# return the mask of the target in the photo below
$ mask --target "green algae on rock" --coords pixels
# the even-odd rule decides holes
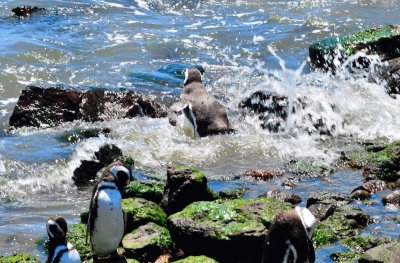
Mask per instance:
[[[176,261],[171,262],[173,263],[218,263],[217,261],[209,257],[205,256],[190,256],[183,259]]]
[[[312,66],[319,68],[329,69],[335,67],[335,61],[344,62],[349,56],[353,55],[358,51],[362,51],[368,54],[378,54],[381,60],[388,60],[400,57],[400,51],[398,48],[400,44],[400,26],[396,25],[388,25],[383,27],[373,28],[345,35],[334,36],[323,39],[310,45],[309,50],[309,54]]]
[[[245,259],[249,262],[257,262],[261,260],[262,249],[262,245],[267,233],[267,229],[274,220],[277,213],[290,209],[293,205],[268,198],[252,199],[218,200],[209,202],[203,201],[193,203],[187,207],[182,211],[172,215],[168,219],[168,226],[175,242],[188,253],[199,253],[207,255],[222,261],[235,262]],[[243,247],[246,247],[246,251],[243,251]]]
[[[341,243],[345,245],[347,247],[352,251],[356,252],[361,253],[365,252],[367,250],[380,245],[389,243],[395,241],[395,239],[388,237],[381,237],[375,238],[368,236],[355,236],[347,238],[341,240]]]
[[[88,241],[88,244],[86,244],[86,228],[87,226],[84,224],[80,223],[69,226],[68,231],[68,241],[76,248],[80,255],[82,261],[88,260],[93,257],[92,256],[91,249]]]
[[[224,199],[237,199],[242,198],[245,192],[245,189],[243,188],[234,188],[236,189],[226,190],[221,190],[219,193],[219,198]]]
[[[369,222],[369,216],[364,212],[357,206],[346,205],[339,208],[330,216],[325,220],[320,223],[315,230],[313,238],[313,242],[316,247],[321,247],[335,242],[341,239],[352,236],[358,234],[360,228],[364,228]]]
[[[127,227],[126,231],[130,232],[131,231],[141,225],[143,225],[149,222],[153,222],[159,225],[164,226],[166,225],[167,218],[166,214],[161,207],[153,202],[147,200],[142,198],[128,198],[122,200],[122,207],[124,211],[127,215]]]
[[[165,228],[158,225],[152,222],[150,222],[145,225],[141,226],[125,236],[122,241],[122,244],[125,250],[124,255],[136,258],[143,262],[154,262],[160,255],[173,249],[173,243],[169,231]]]
[[[330,256],[330,257],[333,261],[341,263],[350,263],[357,262],[361,255],[360,253],[349,251],[347,251],[343,252],[332,253]]]
[[[0,263],[38,263],[41,261],[36,260],[35,257],[32,256],[26,253],[21,253],[23,254],[14,254],[10,256],[0,256]]]
[[[161,201],[164,189],[164,183],[159,181],[149,181],[145,182],[137,181],[132,181],[128,186],[123,194],[123,198],[130,198],[137,197],[145,199],[156,203],[160,203]]]
[[[372,248],[368,250],[360,257],[359,262],[360,263],[388,263],[399,262],[400,248],[400,242],[396,241],[397,242],[393,242],[386,244],[380,245],[376,247]]]
[[[203,173],[196,169],[191,167],[179,166],[174,167],[170,166],[167,170],[167,180],[165,185],[161,204],[167,214],[172,214],[180,211],[190,204],[197,201],[209,201],[217,199],[218,197],[215,192],[210,189],[207,185],[207,178]]]

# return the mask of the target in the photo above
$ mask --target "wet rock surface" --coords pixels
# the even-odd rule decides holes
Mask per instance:
[[[168,219],[168,227],[175,242],[187,253],[205,254],[221,262],[260,262],[262,251],[262,245],[267,233],[267,229],[271,224],[275,218],[276,214],[292,207],[290,204],[281,202],[274,199],[262,198],[245,200],[241,199],[231,200],[220,200],[209,202],[196,202],[188,206],[182,211],[172,215]]]
[[[245,171],[244,176],[247,177],[259,180],[263,180],[265,181],[271,179],[275,177],[279,177],[283,176],[283,172],[282,171],[266,170],[258,170],[253,169]]]
[[[396,241],[398,242],[394,242],[387,244],[381,245],[370,249],[365,252],[359,259],[359,263],[386,263],[399,262],[400,248],[400,242]]]
[[[180,211],[188,205],[196,201],[208,201],[215,200],[217,196],[207,185],[207,179],[203,173],[196,169],[182,166],[173,167],[171,165],[167,170],[167,180],[165,185],[161,204],[167,214],[171,214]]]
[[[12,127],[17,128],[26,126],[41,127],[55,126],[61,123],[80,120],[89,122],[100,121],[106,121],[111,119],[141,117],[146,116],[153,118],[167,117],[167,111],[158,103],[151,99],[133,91],[124,91],[119,92],[102,89],[78,90],[54,87],[46,88],[32,86],[28,86],[21,94],[8,123]]]
[[[396,190],[391,193],[383,197],[382,200],[383,204],[387,205],[392,204],[390,205],[400,206],[400,190]]]
[[[95,160],[82,160],[80,166],[74,170],[72,178],[76,185],[81,185],[86,184],[90,182],[93,182],[96,178],[97,173],[104,167],[119,159],[123,159],[123,155],[122,150],[115,145],[105,144],[94,154],[96,158]],[[130,163],[129,166],[133,166],[133,163]]]
[[[153,262],[162,254],[171,251],[173,248],[173,243],[170,236],[169,231],[165,228],[158,225],[152,222],[150,222],[145,225],[139,227],[130,233],[125,236],[122,241],[122,244],[125,250],[124,255],[128,257],[132,257],[137,259],[142,262]]]
[[[390,25],[381,27],[372,28],[346,35],[335,36],[323,39],[310,45],[309,50],[311,65],[317,68],[328,69],[334,69],[339,65],[336,63],[342,63],[352,55],[356,54],[356,52],[361,51],[367,54],[377,54],[382,61],[388,60],[400,57],[400,51],[397,49],[400,44],[400,29],[399,25]],[[366,67],[371,63],[366,57],[358,59],[356,62],[358,67]]]

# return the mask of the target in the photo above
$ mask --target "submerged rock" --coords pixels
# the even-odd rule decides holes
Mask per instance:
[[[263,243],[267,233],[267,230],[275,218],[276,214],[291,208],[290,204],[267,198],[261,198],[257,199],[252,199],[218,200],[210,202],[202,201],[193,203],[188,206],[182,211],[172,215],[168,219],[168,227],[175,242],[187,253],[203,254],[214,258],[221,262],[261,262],[261,256]]]
[[[101,89],[78,90],[54,87],[46,88],[32,86],[28,86],[22,92],[11,116],[9,122],[9,126],[17,128],[27,126],[39,127],[54,126],[66,122],[76,121],[78,120],[91,122],[98,121],[105,121],[113,119],[124,118],[140,117],[147,116],[153,118],[167,117],[167,111],[158,103],[151,99],[133,91],[128,91],[120,92]]]
[[[259,180],[263,180],[265,181],[273,178],[274,177],[280,177],[284,174],[283,173],[282,171],[266,170],[258,170],[253,169],[245,171],[244,176]]]
[[[146,224],[150,222],[156,223],[158,225],[162,226],[166,226],[167,216],[166,214],[160,206],[150,201],[140,198],[128,198],[122,200],[122,206],[123,210],[127,215],[126,232],[130,232],[136,228],[142,225]]]
[[[137,197],[145,199],[154,202],[158,204],[161,202],[164,189],[164,183],[159,181],[148,181],[144,182],[138,181],[132,181],[128,186],[123,194],[123,198],[130,198]]]
[[[400,52],[398,48],[400,45],[400,25],[389,25],[384,27],[372,28],[350,34],[330,37],[311,44],[309,48],[309,54],[312,67],[327,69],[333,69],[337,67],[353,55],[360,51],[368,55],[373,54],[377,54],[382,61],[383,61],[400,57]],[[371,63],[365,56],[355,61],[359,67],[366,67]]]
[[[36,260],[36,258],[26,253],[23,253],[19,254],[14,254],[10,256],[0,256],[0,263],[38,263],[41,261]]]
[[[399,262],[400,248],[400,242],[396,241],[391,243],[385,244],[372,248],[368,250],[360,257],[359,262],[360,263],[390,263]]]
[[[19,6],[12,9],[13,14],[19,18],[26,18],[31,16],[32,14],[40,12],[42,13],[46,11],[46,9],[42,7],[40,7],[34,6],[34,7],[27,5],[22,5],[24,6]]]
[[[197,169],[181,166],[167,168],[167,178],[161,203],[167,214],[171,214],[180,211],[188,205],[196,201],[209,201],[217,199],[218,197],[207,185],[207,179],[205,175]]]
[[[71,131],[67,132],[61,136],[61,140],[66,142],[75,143],[87,138],[98,137],[101,135],[106,135],[108,134],[112,131],[108,128],[99,129],[95,128],[96,129],[75,129]]]
[[[128,257],[133,257],[137,259],[142,262],[154,262],[158,257],[164,253],[169,252],[173,249],[173,243],[170,236],[169,231],[165,228],[158,225],[152,222],[150,222],[145,225],[141,226],[125,236],[122,241],[122,244],[125,250],[124,255]]]

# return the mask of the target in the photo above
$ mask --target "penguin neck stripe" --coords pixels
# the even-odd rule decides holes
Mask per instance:
[[[47,223],[47,230],[49,235],[53,238],[55,237],[53,233],[50,230],[50,225],[55,225],[57,227],[58,231],[60,231],[62,234],[63,237],[65,234],[61,227],[54,221],[50,219],[49,219]]]
[[[189,76],[188,69],[185,69],[184,72],[185,77],[183,85],[184,83],[184,85],[187,84],[188,78]]]

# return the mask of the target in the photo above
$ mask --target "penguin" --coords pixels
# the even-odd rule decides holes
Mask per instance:
[[[262,263],[315,263],[315,251],[311,240],[317,221],[310,211],[306,208],[298,206],[293,209],[288,210],[278,214],[274,223],[270,227],[264,245],[262,260]]]
[[[122,240],[125,230],[126,220],[126,216],[122,209],[122,202],[121,191],[128,186],[132,175],[129,168],[124,165],[120,160],[109,165],[103,170],[99,181],[94,187],[92,194],[89,210],[89,214],[86,235],[86,244],[88,240],[88,236],[90,236],[90,242],[93,254],[94,263],[98,261],[99,257],[103,258],[111,255],[112,258],[119,258],[116,250]]]
[[[176,126],[177,113],[182,112],[183,110],[185,116],[191,124],[193,129],[194,135],[196,138],[211,135],[234,132],[234,129],[231,129],[227,115],[227,107],[221,102],[209,94],[202,82],[201,72],[195,68],[189,68],[182,71],[185,76],[183,86],[183,90],[180,96],[181,100],[173,104],[170,108],[168,114],[169,121],[171,125]]]
[[[48,257],[45,263],[80,263],[81,261],[80,256],[77,250],[73,247],[71,243],[67,242],[67,233],[68,229],[66,220],[62,217],[58,216],[51,216],[47,221],[46,226],[48,237]]]

